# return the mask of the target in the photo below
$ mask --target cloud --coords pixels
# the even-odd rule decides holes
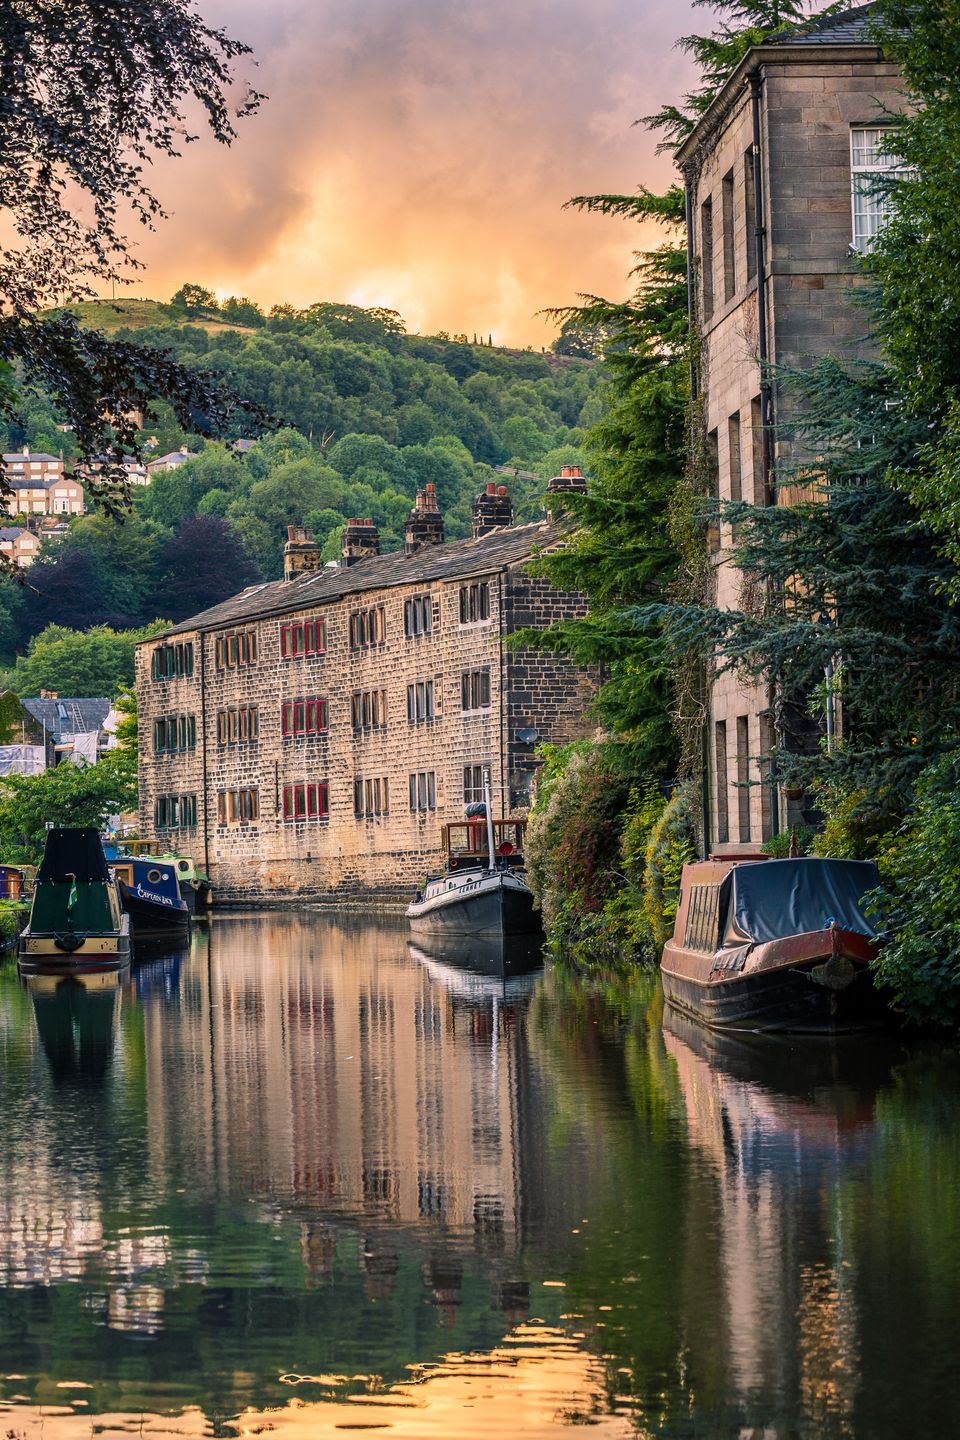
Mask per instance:
[[[392,305],[414,328],[489,333],[504,343],[548,343],[553,328],[534,316],[542,307],[570,303],[579,291],[624,295],[632,250],[657,241],[657,231],[562,210],[569,195],[668,183],[671,162],[655,155],[655,138],[631,122],[678,93],[689,77],[687,62],[672,46],[691,18],[688,0],[480,0],[271,0],[200,0],[205,19],[252,43],[259,63],[253,81],[271,97],[228,152],[207,138],[190,147],[182,159],[158,168],[157,189],[172,217],[153,235],[141,238],[139,254],[149,267],[136,292],[164,298],[186,279],[269,303],[344,299]]]

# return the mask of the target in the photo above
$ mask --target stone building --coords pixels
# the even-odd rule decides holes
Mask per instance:
[[[325,567],[310,531],[290,529],[283,580],[253,587],[138,647],[141,835],[165,840],[196,855],[224,899],[406,893],[439,859],[442,824],[463,819],[465,803],[481,798],[483,768],[490,768],[495,813],[522,815],[530,802],[537,739],[565,742],[590,732],[586,713],[597,677],[547,654],[511,648],[507,639],[517,629],[583,614],[584,602],[527,573],[530,557],[560,542],[560,530],[550,521],[514,527],[506,490],[492,485],[475,502],[472,539],[443,544],[443,521],[431,486],[420,492],[407,524],[405,551],[380,556],[377,530],[369,519],[352,519],[345,528],[341,564]]]
[[[863,5],[749,51],[678,152],[687,190],[692,308],[698,319],[703,355],[700,375],[708,460],[720,498],[788,504],[794,493],[787,484],[777,491],[776,474],[792,458],[784,424],[790,420],[790,392],[770,382],[768,366],[802,367],[827,354],[862,359],[869,318],[853,301],[863,278],[857,262],[885,220],[885,202],[871,186],[878,172],[896,167],[880,146],[902,101],[896,68],[870,38],[872,5]],[[797,818],[771,770],[770,754],[778,743],[771,693],[764,686],[744,686],[734,675],[723,675],[711,686],[709,779],[710,849],[751,850]],[[710,536],[716,603],[723,609],[745,604],[742,575],[730,564],[730,527],[724,523]]]

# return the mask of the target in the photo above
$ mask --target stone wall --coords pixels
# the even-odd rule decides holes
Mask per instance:
[[[583,612],[583,602],[558,595],[546,582],[530,580],[517,567],[480,576],[364,591],[320,609],[255,620],[240,627],[256,633],[256,662],[218,669],[218,643],[235,632],[229,629],[175,638],[194,643],[193,677],[154,681],[150,661],[156,640],[139,647],[137,684],[140,712],[141,834],[168,839],[208,869],[220,899],[236,902],[281,898],[325,899],[366,894],[403,898],[440,861],[440,826],[464,818],[464,767],[489,766],[495,813],[511,813],[510,767],[519,768],[515,730],[531,723],[544,739],[567,740],[590,729],[582,714],[591,685],[577,669],[548,657],[512,655],[505,644],[509,628]],[[184,754],[158,755],[153,745],[154,719],[174,714],[196,715],[196,749]],[[320,735],[283,736],[283,704],[313,696],[328,701],[328,730]],[[325,653],[286,659],[281,652],[281,627],[318,618],[326,623]],[[154,818],[158,795],[196,793],[197,829],[158,830]],[[324,819],[284,818],[285,787],[326,783],[329,811]],[[217,712],[254,706],[258,709],[259,735],[255,741],[219,739]],[[389,813],[357,818],[353,783],[361,778],[388,782]],[[351,648],[350,613],[383,606],[384,639],[364,648]],[[385,691],[385,723],[356,730],[353,723],[352,695]],[[219,793],[256,791],[258,816],[224,821],[218,810]],[[461,624],[460,586],[480,583],[488,585],[489,616]],[[405,600],[430,595],[431,632],[414,636],[405,635]],[[408,720],[407,686],[432,681],[434,717]],[[411,810],[409,776],[433,775],[429,809]],[[480,671],[478,706],[462,710],[462,675]]]
[[[867,47],[831,48],[818,58],[791,59],[786,46],[777,60],[766,46],[761,109],[762,169],[766,221],[768,344],[773,364],[801,368],[825,353],[856,359],[870,353],[862,343],[870,325],[866,313],[853,302],[864,279],[850,250],[852,239],[850,126],[874,122],[903,106],[895,68]],[[768,497],[762,462],[757,284],[749,251],[754,242],[749,156],[752,143],[752,114],[746,85],[696,158],[693,203],[708,453],[714,453],[717,494],[763,504]],[[710,727],[711,842],[714,847],[751,849],[795,817],[783,797],[773,797],[765,756],[771,745],[769,688],[719,676],[712,689]],[[730,528],[723,524],[713,556],[716,603],[722,608],[748,607],[753,601],[732,561]],[[789,439],[776,428],[772,437],[774,469],[795,458]],[[781,427],[792,415],[792,397],[780,387],[775,397],[775,422]],[[703,202],[712,208],[713,254],[703,255]],[[713,293],[712,315],[704,315],[703,269]],[[732,245],[724,245],[724,221],[732,216]],[[725,797],[717,794],[726,770]],[[750,782],[744,799],[742,775]]]

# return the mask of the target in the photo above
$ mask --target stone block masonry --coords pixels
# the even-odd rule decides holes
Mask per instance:
[[[474,540],[426,545],[412,554],[373,555],[333,571],[289,566],[290,578],[253,589],[139,647],[137,658],[140,746],[141,834],[189,851],[211,876],[220,901],[236,903],[361,897],[404,898],[440,861],[442,824],[461,820],[484,767],[490,768],[495,814],[522,816],[529,804],[536,760],[527,732],[561,743],[591,732],[587,711],[600,677],[552,656],[511,649],[508,636],[517,628],[585,614],[585,602],[528,575],[530,555],[561,541],[555,526],[496,527]],[[172,728],[156,723],[180,715],[194,718],[182,730],[184,749],[165,748]],[[298,557],[306,541],[297,534]]]

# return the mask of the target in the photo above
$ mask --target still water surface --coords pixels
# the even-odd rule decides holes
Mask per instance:
[[[655,976],[607,988],[548,973],[497,983],[431,961],[409,948],[403,926],[300,914],[216,918],[185,952],[138,965],[127,983],[97,989],[21,983],[11,961],[0,972],[0,1419],[8,1436],[253,1435],[272,1431],[295,1440],[373,1429],[397,1437],[561,1437],[588,1423],[594,1435],[883,1440],[960,1433],[956,1353],[960,1327],[960,1063],[952,1049],[861,1040],[839,1047],[715,1038],[663,1012]]]

